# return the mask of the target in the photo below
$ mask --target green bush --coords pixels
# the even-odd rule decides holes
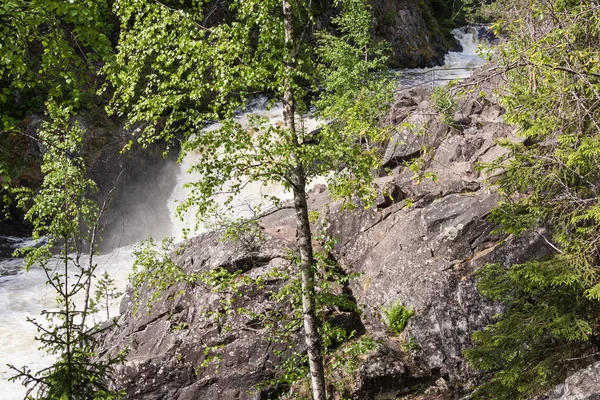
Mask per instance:
[[[497,0],[489,10],[497,20],[494,30],[507,38],[496,52],[499,71],[506,71],[499,101],[506,111],[502,118],[505,122],[514,125],[520,137],[499,141],[509,152],[487,167],[488,176],[502,171],[496,185],[501,201],[489,217],[506,237],[524,235],[541,239],[552,252],[545,257],[515,264],[489,264],[478,273],[478,287],[481,293],[506,305],[505,312],[496,316],[490,325],[474,334],[474,347],[465,351],[465,357],[471,366],[489,372],[492,377],[470,397],[481,399],[526,399],[542,393],[565,379],[571,373],[598,359],[600,336],[600,285],[599,262],[600,212],[598,184],[600,177],[598,162],[600,143],[597,124],[600,119],[600,77],[597,63],[589,60],[600,60],[600,15],[592,2],[579,0]]]
[[[398,335],[403,332],[410,318],[416,314],[412,308],[407,308],[401,304],[401,302],[397,301],[392,303],[389,308],[383,308],[381,309],[385,317],[385,321],[387,326],[394,334]]]

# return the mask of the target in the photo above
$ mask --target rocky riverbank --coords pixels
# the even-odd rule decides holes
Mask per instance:
[[[345,273],[360,273],[346,288],[360,307],[361,313],[340,318],[360,335],[372,337],[376,344],[344,378],[348,393],[355,399],[391,399],[406,395],[427,394],[441,399],[463,394],[483,376],[466,366],[461,351],[470,346],[472,333],[488,324],[502,308],[477,293],[474,272],[485,263],[498,262],[508,265],[547,254],[549,250],[539,237],[504,238],[492,233],[493,226],[486,218],[499,199],[492,184],[493,177],[480,172],[476,165],[494,160],[505,151],[495,143],[496,139],[514,136],[515,130],[502,122],[503,110],[497,103],[493,90],[499,77],[462,99],[445,123],[425,88],[400,92],[389,119],[395,134],[385,150],[385,166],[394,172],[377,180],[382,193],[374,210],[342,211],[339,204],[332,203],[325,187],[317,187],[310,195],[310,207],[321,215],[314,228],[324,227],[337,242],[331,255]],[[149,312],[143,308],[134,314],[130,302],[124,301],[119,327],[105,339],[104,348],[109,351],[129,346],[128,362],[118,370],[118,383],[128,392],[128,398],[151,399],[271,399],[272,390],[250,390],[264,380],[273,377],[279,358],[275,344],[267,340],[264,331],[250,320],[236,321],[242,328],[225,333],[205,315],[222,307],[217,296],[204,284],[180,285],[171,288]],[[187,274],[206,272],[222,267],[232,272],[239,269],[247,276],[264,276],[268,284],[263,288],[245,294],[236,306],[257,311],[270,306],[265,293],[282,282],[267,277],[272,268],[286,266],[286,253],[295,246],[294,210],[287,208],[265,216],[259,221],[265,240],[254,246],[221,242],[217,233],[208,233],[188,241],[183,252],[174,258]],[[394,335],[385,325],[381,310],[398,302],[416,311],[401,335]],[[424,171],[437,180],[417,179],[406,165],[416,160],[424,163]],[[221,348],[222,358],[218,366],[201,367],[214,346]],[[182,289],[186,290],[183,296],[176,295]]]

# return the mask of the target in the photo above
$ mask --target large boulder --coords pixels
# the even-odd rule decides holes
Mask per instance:
[[[128,346],[127,362],[118,369],[117,385],[126,390],[129,399],[261,399],[268,395],[268,391],[251,388],[272,377],[279,357],[274,350],[285,350],[280,343],[272,340],[252,318],[242,315],[235,316],[236,321],[228,321],[238,329],[229,331],[224,328],[224,318],[214,316],[225,311],[224,297],[237,296],[230,293],[221,295],[213,292],[211,287],[200,282],[178,284],[168,289],[149,310],[145,304],[154,288],[145,288],[141,296],[139,309],[134,312],[130,296],[124,299],[118,330],[113,330],[105,339],[104,351],[113,352]],[[286,245],[275,238],[268,237],[259,248],[252,249],[219,240],[219,233],[208,233],[187,241],[184,251],[174,257],[187,275],[200,274],[222,267],[231,272],[242,270],[254,277],[265,275],[274,268],[286,268],[289,263],[285,258],[287,251]],[[243,307],[258,313],[266,307],[275,307],[266,294],[281,281],[267,277],[264,288],[253,288],[235,301],[235,307]]]

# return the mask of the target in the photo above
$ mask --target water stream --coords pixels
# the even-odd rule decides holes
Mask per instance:
[[[272,196],[282,200],[288,200],[292,198],[291,192],[286,191],[278,184],[264,185],[258,182],[250,182],[244,186],[231,205],[234,216],[249,217],[254,213],[257,207],[263,210],[273,205],[265,200],[265,196]],[[187,154],[183,159],[180,165],[180,170],[177,176],[176,187],[180,189],[174,191],[169,198],[167,204],[170,214],[175,215],[178,205],[188,197],[188,190],[183,187],[188,183],[201,180],[201,175],[195,172],[184,173],[199,161],[200,155],[193,152]],[[283,107],[279,104],[268,107],[268,99],[264,97],[259,97],[248,106],[246,112],[236,117],[236,121],[243,127],[248,127],[250,115],[268,119],[273,126],[283,126]],[[173,229],[172,235],[179,240],[184,229],[189,229],[193,236],[203,232],[205,228],[194,229],[194,209],[186,211],[183,219],[176,218],[172,219]],[[305,130],[309,132],[317,128],[318,122],[309,116],[304,117],[302,121]],[[216,197],[221,206],[228,196],[224,195]],[[216,123],[204,129],[219,129],[220,124]],[[325,183],[321,178],[311,182],[311,186],[320,183]]]
[[[56,306],[55,293],[46,284],[46,277],[42,270],[34,267],[28,273],[20,270],[21,260],[10,257],[10,252],[19,247],[33,244],[28,238],[0,237],[0,339],[0,398],[6,400],[23,399],[26,389],[18,382],[8,382],[8,378],[14,374],[5,364],[9,363],[19,367],[27,364],[34,372],[51,364],[53,359],[37,349],[38,345],[34,339],[36,332],[34,326],[27,322],[27,318],[38,318],[42,309],[50,309]],[[461,79],[470,76],[474,68],[481,66],[484,62],[476,53],[478,42],[478,32],[476,28],[461,28],[453,32],[463,48],[463,52],[450,52],[445,58],[445,66],[425,69],[400,70],[399,83],[401,87],[411,87],[423,85],[441,85],[452,79]],[[116,248],[113,252],[96,257],[98,267],[97,276],[107,271],[116,282],[119,291],[123,292],[127,283],[127,279],[132,263],[132,246]],[[187,190],[183,189],[184,184],[200,177],[185,173],[199,156],[192,153],[186,156],[179,168],[176,189],[165,202],[170,213],[173,217],[178,203],[185,198]],[[290,194],[283,191],[281,187],[253,184],[247,186],[238,198],[240,207],[249,201],[255,203],[260,201],[263,194],[275,195],[283,199],[290,198]],[[268,117],[276,124],[282,119],[282,107],[275,106],[267,110],[264,106],[265,100],[258,100],[249,112]],[[173,236],[180,237],[182,228],[191,228],[190,224],[172,217]],[[111,315],[118,313],[118,301],[113,301],[110,308]],[[241,115],[238,119],[242,124],[248,115]],[[307,129],[311,129],[315,123],[308,120]]]
[[[421,86],[435,87],[447,84],[450,80],[463,79],[470,77],[474,69],[480,67],[485,63],[484,59],[480,57],[478,51],[480,43],[485,40],[481,38],[488,32],[487,27],[463,27],[452,30],[453,34],[462,47],[462,51],[452,51],[445,55],[444,65],[430,68],[412,69],[405,69],[399,72],[399,84],[400,88],[407,88]]]

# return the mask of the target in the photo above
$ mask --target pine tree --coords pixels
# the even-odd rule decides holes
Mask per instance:
[[[496,27],[508,37],[498,52],[509,81],[501,93],[506,110],[505,121],[519,126],[520,140],[502,142],[511,152],[489,168],[504,171],[498,187],[504,199],[491,216],[506,234],[535,234],[546,243],[553,253],[547,258],[510,266],[490,265],[481,272],[480,288],[483,293],[507,304],[507,311],[498,317],[496,322],[474,335],[476,347],[465,352],[467,359],[476,367],[493,372],[493,379],[476,392],[480,398],[524,398],[542,390],[562,379],[572,370],[598,359],[600,331],[600,277],[598,273],[600,226],[599,168],[600,144],[600,62],[600,15],[598,6],[588,1],[570,0],[497,1],[492,7],[499,19]]]

